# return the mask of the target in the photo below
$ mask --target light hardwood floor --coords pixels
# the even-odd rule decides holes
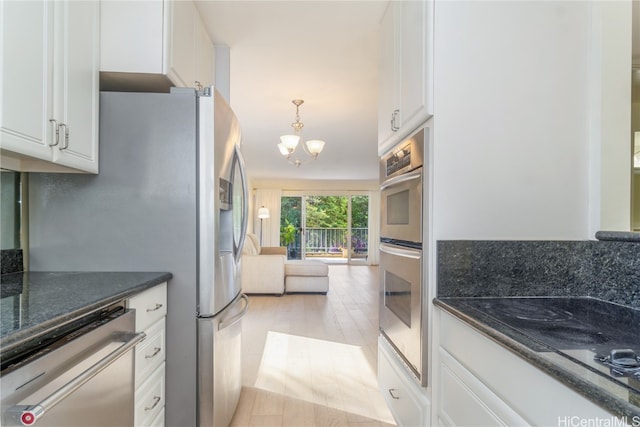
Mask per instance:
[[[331,265],[329,269],[330,287],[328,295],[300,294],[278,296],[251,296],[249,309],[243,320],[243,387],[240,401],[232,422],[231,427],[260,426],[305,427],[314,426],[388,427],[395,424],[377,387],[378,283],[378,267]]]

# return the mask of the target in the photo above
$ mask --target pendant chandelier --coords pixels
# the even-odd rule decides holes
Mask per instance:
[[[291,124],[294,131],[293,134],[284,135],[280,137],[281,142],[277,145],[280,152],[286,159],[289,163],[297,167],[305,163],[310,160],[316,160],[324,148],[325,142],[321,140],[309,140],[302,143],[301,145],[306,155],[311,158],[303,161],[298,158],[295,158],[294,155],[301,139],[301,131],[304,126],[299,117],[299,108],[305,101],[301,99],[295,99],[291,101],[296,107],[296,121]]]

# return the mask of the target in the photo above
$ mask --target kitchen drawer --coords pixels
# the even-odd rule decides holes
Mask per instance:
[[[378,364],[378,378],[379,388],[389,408],[399,427],[421,426],[428,425],[430,405],[426,397],[421,394],[422,388],[408,373],[404,371],[397,356],[388,348],[388,344],[382,339],[379,339]]]
[[[167,282],[149,289],[129,299],[129,308],[136,309],[136,331],[142,331],[166,315],[167,305]]]
[[[165,342],[165,322],[163,317],[145,331],[147,335],[146,339],[135,348],[135,382],[136,386],[142,384],[145,380],[165,359],[165,353],[166,349]]]
[[[529,426],[528,422],[523,419],[485,385],[459,363],[441,347],[439,371],[440,375],[439,394],[439,414],[444,426],[466,426],[470,425],[493,426]]]
[[[164,409],[165,401],[165,365],[163,362],[142,385],[135,391],[135,427],[147,426],[151,426],[158,415]]]

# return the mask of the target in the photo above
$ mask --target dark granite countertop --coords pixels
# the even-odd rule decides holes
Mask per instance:
[[[595,235],[596,239],[603,241],[633,242],[640,242],[640,232],[630,232],[608,231],[598,231]]]
[[[640,419],[640,392],[627,379],[615,380],[607,375],[608,368],[593,362],[593,356],[608,345],[601,343],[603,334],[609,342],[622,347],[640,351],[640,337],[638,333],[640,310],[590,298],[538,298],[539,302],[546,307],[554,306],[569,307],[582,325],[598,325],[591,333],[588,343],[578,342],[582,339],[573,327],[565,338],[551,338],[549,323],[508,321],[496,314],[495,302],[502,306],[512,304],[522,313],[522,298],[479,298],[439,297],[434,300],[434,304],[457,317],[498,343],[613,414],[628,419]]]
[[[23,347],[67,323],[136,294],[144,290],[169,280],[173,276],[166,272],[21,272],[0,275],[1,292],[0,309],[0,355],[4,355]]]

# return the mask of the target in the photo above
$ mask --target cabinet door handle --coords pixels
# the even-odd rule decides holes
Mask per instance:
[[[49,145],[52,146],[57,146],[59,143],[59,129],[60,125],[57,120],[53,119],[49,119],[49,122],[53,123],[53,124],[55,128],[55,142]]]
[[[146,312],[151,312],[156,311],[163,307],[163,304],[156,303],[154,308],[148,309],[146,309]]]
[[[161,349],[162,348],[156,347],[154,347],[154,352],[150,355],[145,355],[145,359],[150,359],[154,357],[159,353],[160,353]]]
[[[154,401],[153,405],[149,407],[145,407],[144,409],[145,411],[149,411],[153,409],[157,406],[161,399],[162,398],[158,396],[154,396]]]
[[[65,143],[63,147],[60,147],[60,150],[64,150],[68,148],[69,144],[69,127],[68,125],[64,123],[60,123],[59,126],[60,127],[64,127],[64,139]]]
[[[391,388],[393,389],[388,389],[388,391],[391,396],[394,400],[398,400],[401,398],[399,397],[398,397],[396,393],[397,393],[396,389]]]
[[[391,129],[393,132],[397,132],[399,129],[399,128],[396,121],[400,110],[399,109],[395,109],[392,114],[391,125]]]

